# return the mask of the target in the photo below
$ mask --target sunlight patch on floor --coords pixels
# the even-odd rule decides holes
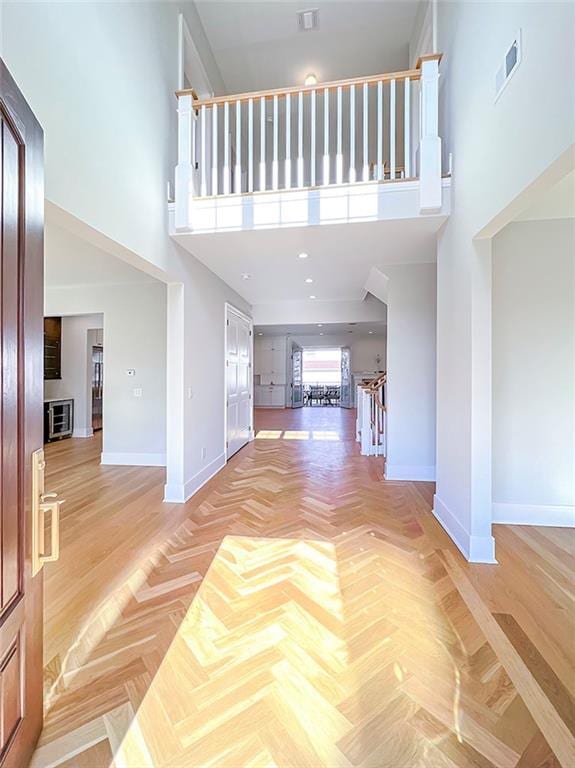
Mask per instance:
[[[271,440],[278,439],[307,441],[340,441],[340,433],[332,430],[315,430],[311,431],[303,430],[261,430],[255,435],[255,439],[262,439]]]

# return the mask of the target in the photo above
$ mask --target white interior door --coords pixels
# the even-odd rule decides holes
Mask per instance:
[[[340,406],[347,408],[352,408],[352,385],[351,362],[351,349],[348,347],[342,347],[341,352],[341,389]]]
[[[292,408],[298,408],[303,406],[303,349],[294,343],[292,346],[292,377],[291,404]]]
[[[249,320],[228,308],[226,323],[226,408],[227,416],[226,453],[228,458],[234,454],[249,441],[252,420],[251,381],[251,329]]]

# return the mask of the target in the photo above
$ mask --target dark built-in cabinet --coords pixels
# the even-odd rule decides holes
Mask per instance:
[[[44,380],[50,380],[61,379],[61,317],[46,317],[44,320]]]

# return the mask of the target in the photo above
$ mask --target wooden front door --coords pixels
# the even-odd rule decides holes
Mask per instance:
[[[43,132],[4,65],[0,59],[0,353],[1,357],[0,448],[0,766],[24,768],[28,763],[42,726],[42,655],[43,589],[41,573],[32,578],[31,504],[32,500],[32,453],[42,447],[43,353]]]

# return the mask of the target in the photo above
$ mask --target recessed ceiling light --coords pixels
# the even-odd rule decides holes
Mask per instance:
[[[251,278],[251,275],[247,273],[244,273],[241,275],[242,279],[247,280]]]
[[[308,254],[304,252],[298,254],[298,258],[303,259],[304,259],[308,258]]]
[[[310,295],[309,298],[312,299],[316,299],[316,296],[314,295]]]
[[[367,332],[370,334],[372,334],[375,333],[371,330]]]
[[[256,335],[261,336],[263,335],[263,332],[257,332],[259,333]]]
[[[313,283],[313,279],[311,278],[306,278],[305,282],[309,284]]]
[[[322,327],[324,325],[320,323],[321,324],[317,324],[318,327]]]
[[[321,331],[319,335],[322,336],[325,334],[322,332]]]
[[[312,86],[317,84],[317,78],[315,74],[313,73],[308,73],[305,78],[304,83],[305,86]]]

